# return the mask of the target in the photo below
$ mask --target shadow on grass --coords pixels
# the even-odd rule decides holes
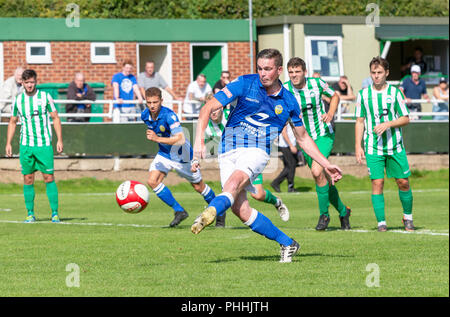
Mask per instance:
[[[245,256],[225,258],[218,259],[208,262],[211,263],[226,263],[238,261],[266,261],[277,262],[281,259],[279,255],[267,255],[263,256]],[[355,256],[349,255],[324,254],[322,253],[299,253],[293,258],[294,263],[296,258],[313,257],[318,257],[339,258],[352,258]]]

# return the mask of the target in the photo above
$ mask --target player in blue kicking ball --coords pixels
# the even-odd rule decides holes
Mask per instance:
[[[159,147],[159,151],[151,163],[149,171],[148,185],[152,188],[154,192],[160,199],[174,210],[174,218],[169,226],[174,227],[189,216],[185,210],[176,200],[169,189],[162,183],[168,172],[173,169],[182,177],[189,181],[195,190],[202,195],[205,201],[209,204],[215,196],[214,192],[208,185],[203,182],[200,171],[194,172],[191,171],[191,163],[193,152],[191,145],[186,139],[177,115],[171,109],[162,106],[162,98],[161,89],[152,86],[145,91],[145,96],[147,108],[141,113],[141,117],[148,128],[146,135],[148,140],[158,143]]]
[[[205,157],[204,132],[208,124],[210,113],[236,100],[236,104],[228,119],[222,138],[218,160],[223,191],[213,199],[207,208],[196,219],[190,230],[195,234],[200,233],[204,228],[212,223],[217,216],[221,216],[229,207],[244,224],[249,226],[253,231],[280,244],[280,262],[290,262],[301,246],[279,229],[266,217],[255,209],[251,207],[247,198],[247,191],[254,192],[254,187],[252,183],[263,171],[269,161],[272,142],[276,139],[288,121],[294,126],[294,131],[298,143],[308,155],[321,165],[329,175],[333,184],[343,176],[341,170],[336,166],[331,164],[320,152],[317,146],[308,134],[304,127],[298,102],[295,98],[282,84],[279,77],[283,71],[282,55],[277,49],[267,49],[257,53],[257,74],[244,75],[239,77],[217,93],[200,111],[196,133],[194,149],[194,156],[199,159]]]

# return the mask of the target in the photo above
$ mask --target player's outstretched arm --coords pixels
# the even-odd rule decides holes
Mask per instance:
[[[6,141],[5,152],[7,157],[12,157],[12,148],[11,144],[15,131],[18,119],[17,116],[11,116],[8,126],[7,133],[7,137]]]
[[[194,157],[198,159],[203,159],[206,155],[205,150],[204,137],[204,133],[208,123],[211,112],[223,107],[221,103],[214,97],[213,97],[201,108],[197,124],[195,139],[194,146],[193,151],[194,149]]]
[[[331,178],[332,184],[338,181],[342,178],[342,173],[341,169],[337,166],[330,163],[323,155],[318,148],[316,144],[308,134],[303,125],[299,127],[295,127],[294,131],[297,141],[300,146],[309,156],[323,167],[327,173]]]

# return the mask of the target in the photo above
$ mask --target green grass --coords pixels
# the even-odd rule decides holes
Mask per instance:
[[[313,231],[318,219],[317,201],[312,180],[296,179],[296,186],[302,192],[295,194],[279,194],[290,210],[291,218],[287,223],[281,222],[273,206],[250,199],[251,205],[266,215],[282,230],[300,242],[302,248],[292,264],[279,264],[279,245],[255,234],[228,212],[226,229],[216,229],[213,225],[197,236],[190,233],[190,225],[206,204],[188,183],[170,186],[176,198],[190,212],[190,217],[177,228],[167,228],[174,214],[152,193],[149,207],[138,215],[126,214],[119,209],[114,198],[114,190],[120,182],[85,179],[58,182],[62,224],[52,224],[44,184],[37,182],[36,187],[36,215],[39,221],[35,224],[22,224],[25,216],[21,184],[0,184],[0,295],[5,296],[164,296],[170,297],[201,296],[301,297],[309,296],[449,296],[449,224],[448,169],[434,172],[414,172],[411,181],[414,197],[414,221],[419,231],[412,234],[404,234],[401,224],[401,208],[395,183],[391,180],[386,181],[385,191],[388,232],[378,234],[370,199],[370,181],[366,178],[357,178],[346,175],[338,185],[343,202],[352,207],[351,223],[354,230],[347,232],[340,231],[337,212],[330,207],[331,221],[328,232]],[[380,271],[380,287],[368,287],[365,280],[370,273],[365,269],[369,263],[376,263]],[[68,287],[66,266],[74,262],[80,269],[80,287]],[[213,181],[212,186],[217,193],[219,184]]]

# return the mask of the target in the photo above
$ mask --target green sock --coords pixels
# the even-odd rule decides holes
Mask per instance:
[[[399,190],[399,196],[401,203],[403,207],[403,212],[408,215],[412,214],[413,198],[412,192],[410,188],[408,191],[403,191]]]
[[[346,215],[346,207],[342,202],[340,199],[339,194],[337,189],[334,185],[330,185],[329,188],[329,199],[330,203],[334,206],[339,213],[341,217],[342,217]]]
[[[25,185],[24,183],[23,188],[23,189],[25,204],[26,208],[28,212],[28,216],[33,215],[34,215],[34,203],[35,193],[34,186],[33,184],[29,185]]]
[[[57,187],[55,181],[51,181],[53,182],[46,183],[46,191],[47,195],[50,205],[52,211],[52,215],[57,214],[58,212],[58,192]]]
[[[270,191],[266,189],[265,192],[266,193],[265,197],[264,202],[267,203],[274,205],[276,204],[278,200],[276,196],[273,195]]]
[[[329,208],[329,187],[328,182],[325,186],[321,187],[316,184],[316,192],[318,197],[320,216],[325,215],[329,218],[328,206]]]
[[[376,195],[372,194],[372,201],[373,207],[377,221],[380,222],[385,221],[385,206],[384,195],[382,194]]]

